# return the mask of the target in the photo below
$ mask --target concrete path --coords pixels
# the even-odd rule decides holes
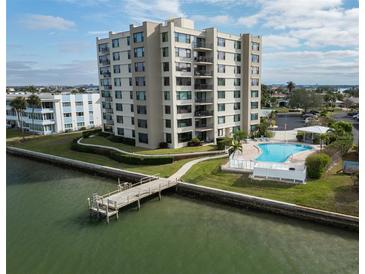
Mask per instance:
[[[198,163],[203,161],[215,159],[219,158],[223,158],[228,156],[228,154],[223,154],[225,155],[220,155],[212,156],[208,157],[200,158],[190,161],[185,164],[175,173],[168,178],[170,180],[178,180],[194,165]]]

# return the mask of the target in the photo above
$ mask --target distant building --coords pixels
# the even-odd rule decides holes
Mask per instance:
[[[24,129],[39,134],[44,134],[44,135],[69,131],[78,130],[82,128],[88,128],[99,127],[102,123],[101,118],[100,93],[89,93],[77,94],[61,93],[57,94],[49,93],[39,93],[37,95],[41,98],[42,106],[39,108],[34,108],[34,114],[32,108],[28,107],[26,109],[23,113],[21,118]],[[30,96],[30,93],[11,93],[6,95],[6,119],[7,127],[14,127],[19,126],[16,113],[9,104],[15,98],[20,96],[26,98]]]

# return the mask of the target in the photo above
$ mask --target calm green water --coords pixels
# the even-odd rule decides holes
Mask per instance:
[[[357,234],[264,213],[240,210],[182,198],[176,195],[164,196],[161,202],[156,199],[143,203],[139,212],[132,208],[123,211],[118,221],[112,220],[109,225],[89,220],[86,199],[94,191],[101,193],[116,188],[112,181],[74,171],[15,157],[7,156],[7,265],[8,273],[148,273],[328,273],[358,273],[358,238]]]

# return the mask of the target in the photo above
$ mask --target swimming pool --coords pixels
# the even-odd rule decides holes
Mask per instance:
[[[260,144],[258,145],[261,150],[262,153],[256,158],[257,161],[264,162],[285,162],[290,156],[299,152],[301,152],[313,149],[311,146],[304,145],[298,144],[270,143],[266,143],[268,144]]]

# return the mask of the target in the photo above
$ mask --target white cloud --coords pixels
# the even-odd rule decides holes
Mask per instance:
[[[263,41],[263,47],[266,48],[278,48],[276,49],[291,48],[298,47],[300,46],[300,42],[298,38],[292,37],[285,35],[267,35],[262,37]]]
[[[203,22],[207,24],[214,24],[215,26],[217,25],[226,24],[232,22],[232,19],[227,15],[208,16],[200,15],[195,15],[190,17],[192,18],[191,19],[197,22]]]
[[[40,30],[47,30],[51,29],[58,30],[65,30],[73,28],[76,24],[72,21],[67,20],[61,17],[56,16],[44,15],[35,14],[31,14],[31,15],[26,16],[22,22],[25,26],[25,27],[29,29]]]
[[[87,34],[90,35],[96,36],[105,35],[109,33],[109,31],[105,30],[103,31],[88,31]]]

